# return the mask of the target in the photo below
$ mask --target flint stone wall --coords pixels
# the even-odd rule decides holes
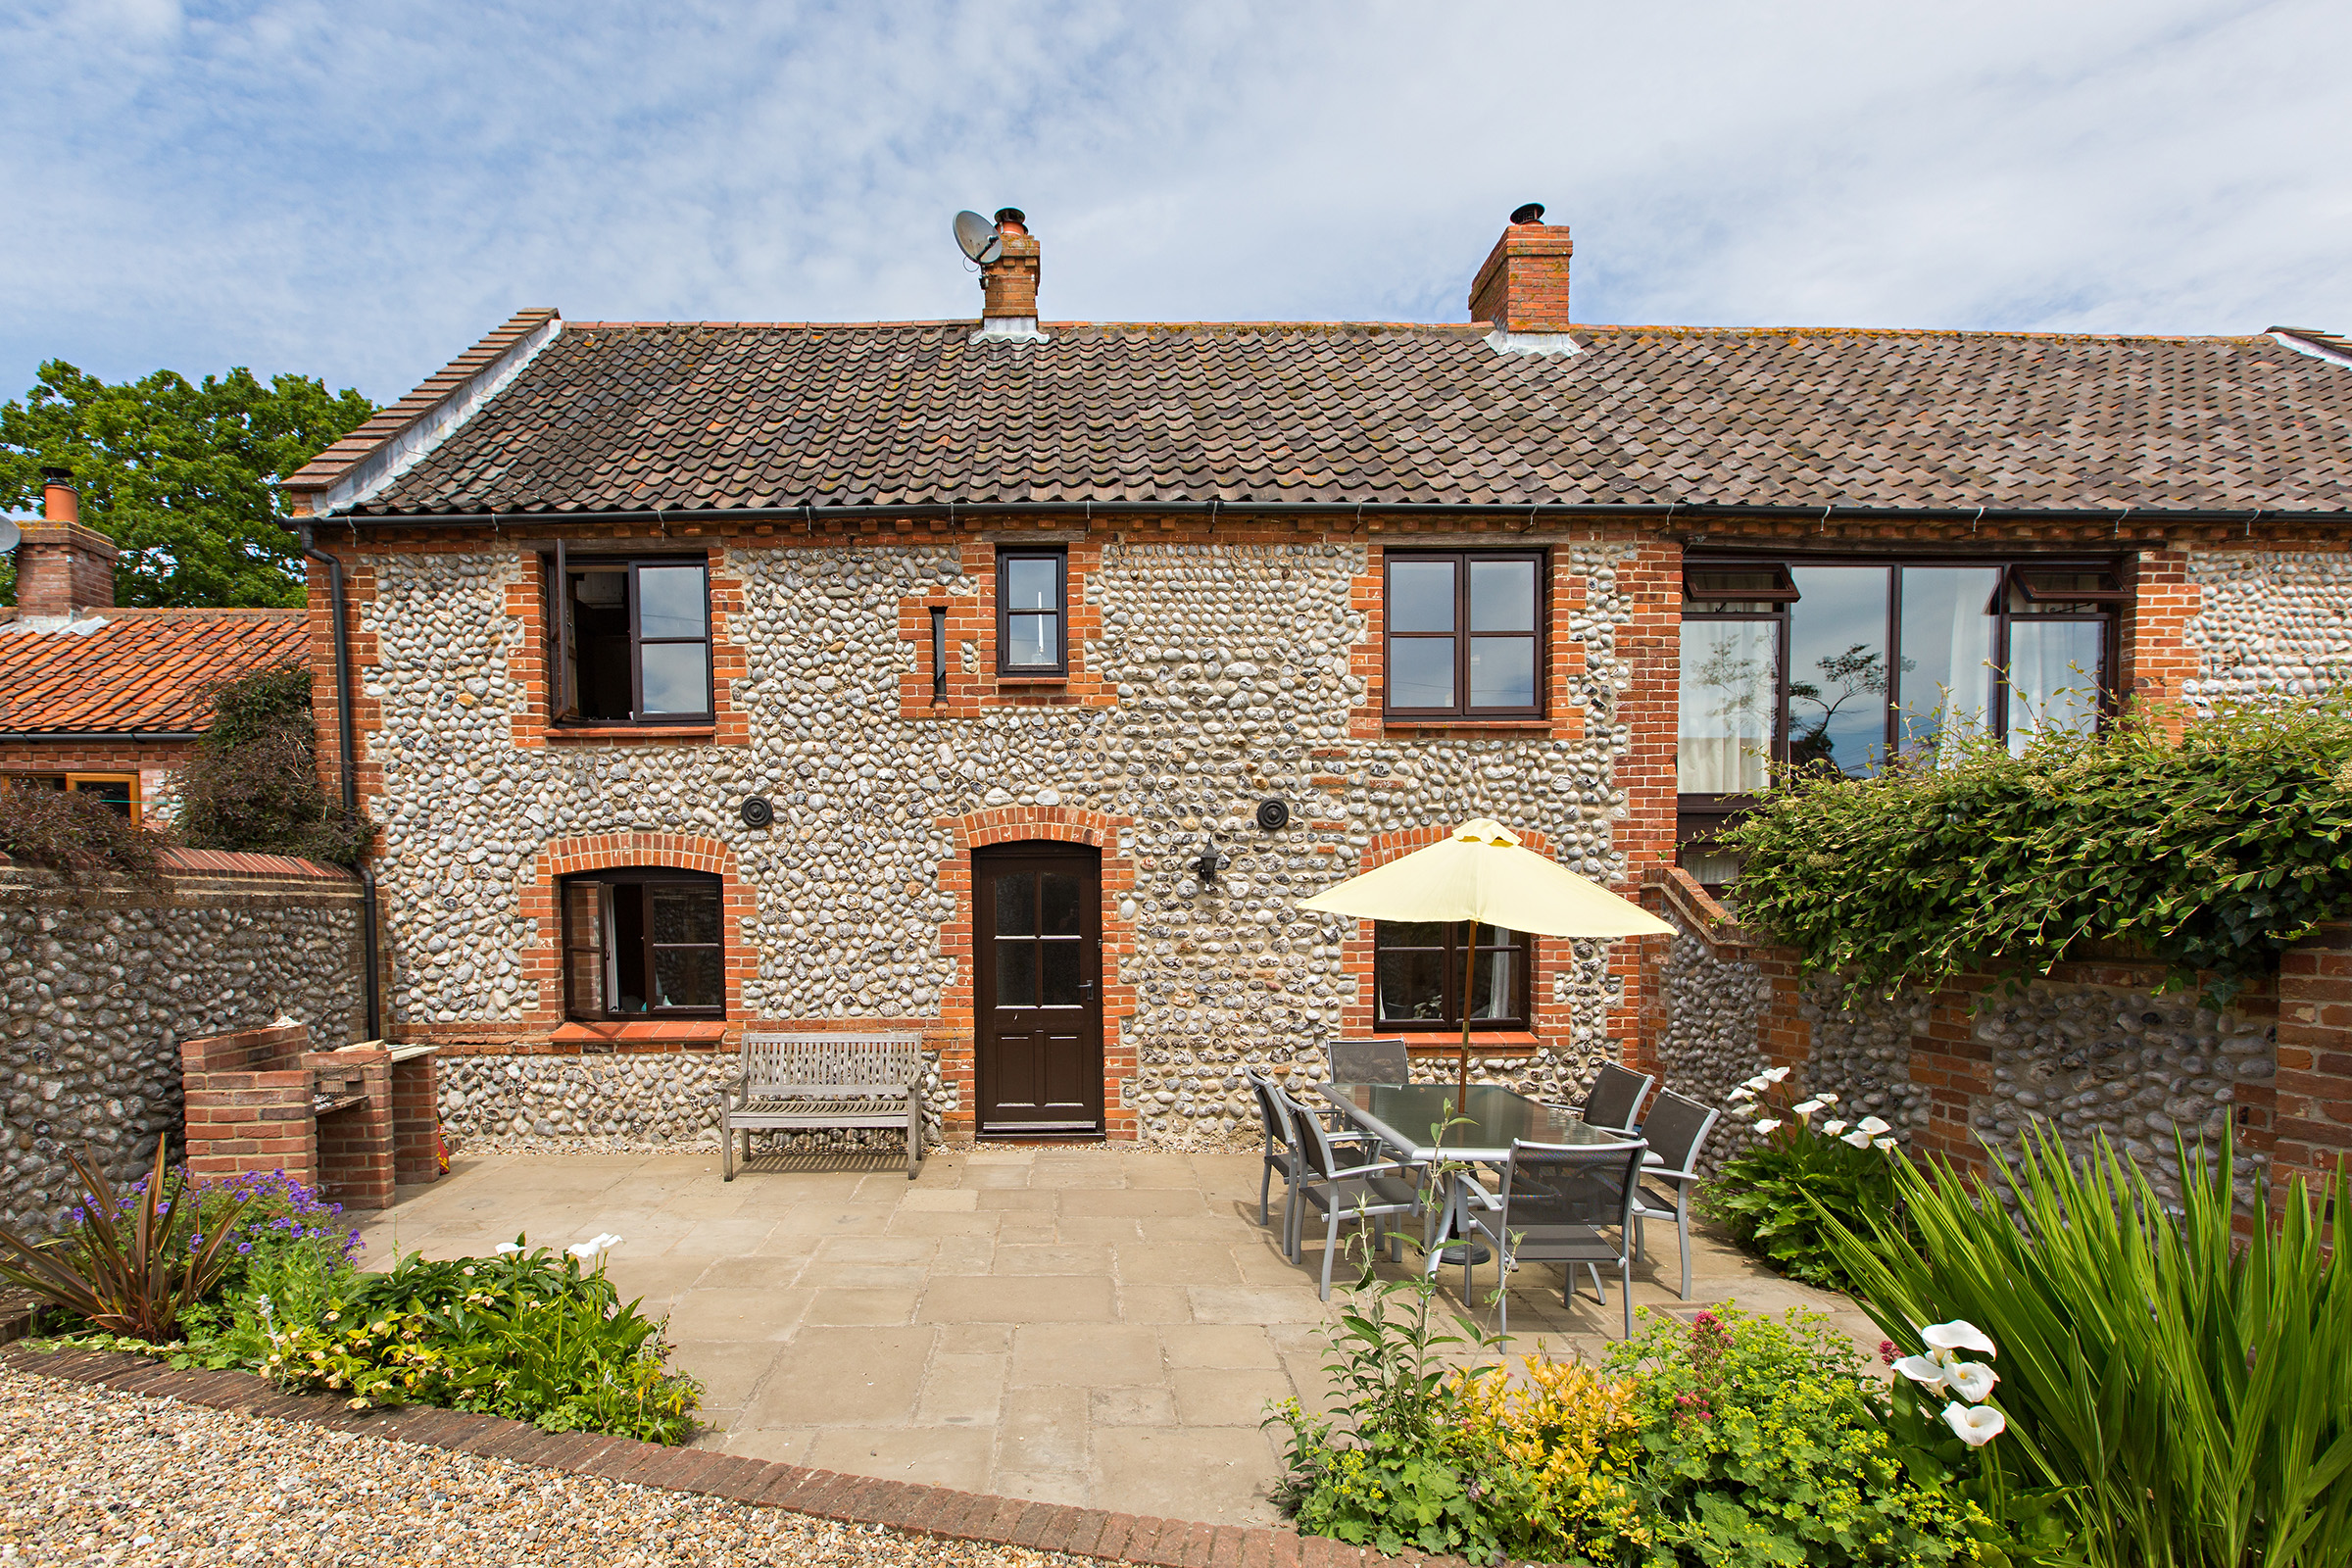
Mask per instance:
[[[1670,908],[1667,918],[1679,929],[1667,948],[1661,980],[1662,1016],[1651,1048],[1661,1089],[1668,1088],[1710,1105],[1729,1108],[1731,1091],[1766,1066],[1760,1036],[1772,1004],[1772,982],[1739,950],[1717,950]],[[1755,1140],[1744,1121],[1720,1115],[1702,1152],[1699,1168],[1711,1178],[1724,1160],[1745,1151]]]
[[[917,669],[917,647],[899,638],[898,601],[919,591],[975,592],[954,547],[917,544],[712,550],[712,570],[744,582],[744,608],[729,629],[749,662],[731,696],[752,735],[747,746],[514,745],[510,725],[528,698],[512,665],[524,634],[505,605],[534,570],[518,552],[393,552],[360,557],[374,585],[360,619],[379,651],[365,687],[382,714],[368,751],[383,770],[381,887],[392,971],[387,1021],[443,1033],[524,1022],[519,954],[539,937],[518,902],[539,850],[552,839],[633,831],[694,832],[727,845],[759,903],[743,936],[761,956],[742,1001],[751,1018],[938,1017],[956,974],[938,938],[956,908],[937,872],[956,852],[940,819],[1005,804],[1068,805],[1134,820],[1104,855],[1130,858],[1136,881],[1120,909],[1136,939],[1117,978],[1134,986],[1138,1078],[1123,1089],[1149,1140],[1239,1135],[1255,1124],[1241,1069],[1311,1066],[1356,994],[1340,946],[1351,922],[1296,910],[1295,899],[1352,872],[1374,834],[1486,814],[1544,833],[1564,863],[1604,882],[1617,873],[1615,765],[1632,742],[1615,704],[1630,682],[1614,639],[1632,612],[1615,577],[1632,547],[1553,542],[1589,586],[1571,636],[1585,656],[1572,700],[1585,710],[1585,738],[1350,739],[1348,710],[1366,699],[1349,655],[1367,632],[1349,594],[1367,552],[1342,543],[1104,545],[1084,588],[1102,629],[1083,646],[1084,667],[1116,686],[1113,708],[991,708],[973,719],[901,719],[899,678]],[[1581,956],[1562,993],[1576,1023],[1572,1043],[1491,1070],[1552,1097],[1578,1094],[1608,1048],[1604,964]],[[1345,822],[1340,855],[1313,855],[1301,828],[1261,834],[1247,815],[1267,796],[1289,801],[1296,819]],[[1189,865],[1211,841],[1232,858],[1215,887],[1202,887]],[[736,809],[753,793],[775,803],[772,827],[747,828]],[[964,642],[954,655],[971,669],[978,646]]]
[[[359,894],[356,878],[318,866],[297,876],[173,875],[163,888],[98,888],[76,896],[53,875],[0,859],[0,1092],[6,1096],[0,1126],[0,1223],[41,1235],[61,1224],[81,1192],[63,1152],[92,1148],[110,1181],[126,1184],[147,1169],[158,1134],[182,1135],[179,1041],[263,1026],[285,1014],[308,1024],[324,1050],[360,1037],[363,1021],[358,954]]]
[[[2198,551],[2188,556],[2188,578],[2200,590],[2199,612],[2184,629],[2184,643],[2197,654],[2200,675],[2182,685],[2185,699],[2206,711],[2216,704],[2277,695],[2311,697],[2330,691],[2352,676],[2352,558],[2340,552]]]

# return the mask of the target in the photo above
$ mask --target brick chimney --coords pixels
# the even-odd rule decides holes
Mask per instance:
[[[16,551],[18,612],[21,618],[71,617],[80,609],[114,607],[114,566],[119,551],[111,540],[78,522],[78,498],[68,469],[44,468],[44,517],[21,523],[22,540]]]
[[[1519,353],[1575,353],[1576,347],[1570,338],[1569,291],[1572,245],[1568,226],[1544,224],[1544,206],[1530,202],[1512,213],[1509,223],[1478,272],[1469,294],[1470,318],[1491,323],[1494,329],[1488,341],[1499,351]]]
[[[994,214],[1002,244],[1000,259],[983,267],[981,276],[984,299],[981,337],[1034,339],[1042,337],[1037,328],[1041,262],[1039,241],[1025,228],[1025,216],[1019,209],[1005,208]]]

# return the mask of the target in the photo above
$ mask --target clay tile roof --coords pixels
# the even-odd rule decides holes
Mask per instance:
[[[281,662],[308,659],[306,612],[300,610],[189,610],[108,609],[89,612],[70,630],[36,630],[17,619],[0,620],[0,733],[83,732],[191,732],[207,727],[200,694],[208,684]],[[84,631],[93,617],[103,622]]]
[[[567,323],[505,388],[356,510],[372,514],[1063,501],[1575,504],[1648,502],[1747,506],[2352,511],[2352,369],[2262,336],[2194,338],[1839,329],[1578,328],[1583,351],[1569,358],[1496,354],[1481,326],[1347,323],[1047,323],[1047,343],[973,343],[971,322],[833,324]]]

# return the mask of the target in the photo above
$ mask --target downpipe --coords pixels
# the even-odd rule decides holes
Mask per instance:
[[[356,733],[349,636],[345,612],[344,576],[339,558],[315,548],[311,526],[305,523],[298,533],[304,557],[326,565],[331,612],[332,643],[337,705],[340,798],[348,818],[356,820],[359,813],[356,774]],[[378,898],[372,870],[364,856],[358,870],[362,891],[361,935],[366,1039],[381,1040],[382,1030],[378,936]]]

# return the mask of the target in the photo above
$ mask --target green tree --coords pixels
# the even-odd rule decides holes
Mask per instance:
[[[38,513],[42,466],[71,468],[79,491],[81,519],[118,544],[117,602],[132,606],[216,607],[298,606],[304,597],[298,548],[279,520],[286,515],[276,482],[371,416],[376,406],[354,388],[331,394],[318,378],[278,374],[266,387],[243,367],[194,385],[176,372],[162,369],[136,381],[108,384],[63,361],[49,361],[25,398],[0,405],[0,510]],[[14,603],[14,573],[0,561],[0,603]]]

